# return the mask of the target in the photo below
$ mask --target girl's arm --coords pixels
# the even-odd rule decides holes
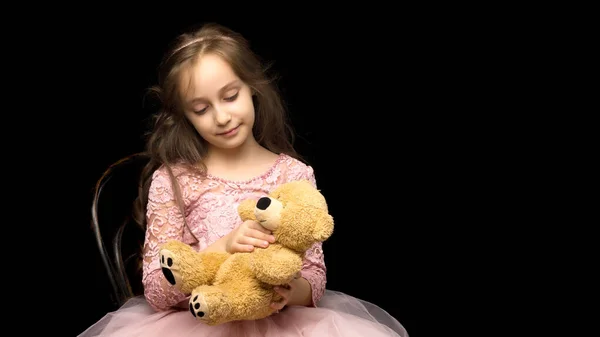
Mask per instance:
[[[226,244],[228,237],[229,234],[220,238],[211,244],[209,245],[204,249],[201,251],[208,252],[227,252],[226,248]]]
[[[289,305],[295,305],[312,306],[316,307],[316,305],[323,295],[325,291],[326,283],[326,267],[324,261],[324,256],[321,243],[317,243],[307,251],[301,272],[301,278],[295,280],[295,289],[290,300]]]
[[[322,297],[325,291],[326,283],[326,269],[322,247],[322,243],[316,243],[306,252],[301,272],[301,278],[294,280],[295,284],[295,289],[288,304],[289,305],[315,306]],[[295,176],[301,179],[308,179],[316,189],[317,187],[316,181],[313,169],[309,166],[300,165],[297,167],[302,169],[299,175],[292,174],[291,177]]]
[[[172,239],[183,241],[183,218],[176,204],[169,176],[164,170],[157,170],[153,175],[148,197],[147,210],[147,226],[143,254],[143,278],[144,294],[150,306],[159,311],[167,310],[186,299],[187,295],[182,293],[168,283],[162,273],[158,257],[159,246]]]

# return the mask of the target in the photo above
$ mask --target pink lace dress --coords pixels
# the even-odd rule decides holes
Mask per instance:
[[[190,174],[182,169],[174,169],[184,199],[186,220],[189,227],[185,227],[182,216],[174,202],[174,195],[168,174],[161,168],[154,173],[150,189],[147,214],[148,224],[143,252],[144,256],[143,271],[144,296],[133,298],[116,311],[109,313],[82,333],[79,337],[100,336],[162,336],[343,336],[409,336],[401,324],[381,308],[373,304],[340,292],[326,289],[326,267],[321,243],[314,245],[305,256],[301,275],[311,284],[313,304],[309,307],[291,306],[278,313],[262,320],[232,322],[217,326],[208,326],[194,319],[188,309],[188,294],[181,293],[169,284],[162,274],[158,259],[158,248],[168,240],[175,239],[185,242],[198,250],[202,250],[237,227],[241,222],[236,209],[242,200],[249,198],[257,199],[267,194],[278,185],[293,180],[308,179],[316,186],[313,168],[289,156],[281,154],[269,170],[256,178],[245,181],[231,181],[209,175],[203,178]]]

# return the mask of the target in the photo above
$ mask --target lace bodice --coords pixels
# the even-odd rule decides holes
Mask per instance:
[[[173,172],[177,178],[185,207],[183,216],[176,206],[174,194],[169,176],[166,170],[162,168],[154,172],[149,192],[147,208],[147,227],[143,252],[143,280],[145,296],[150,305],[157,310],[165,310],[185,300],[189,294],[183,294],[170,285],[163,276],[158,259],[158,248],[168,240],[175,239],[185,242],[198,251],[202,250],[241,224],[241,220],[237,212],[237,207],[242,200],[249,198],[258,198],[267,194],[278,185],[292,180],[307,179],[317,186],[312,167],[282,153],[270,169],[258,177],[245,181],[231,181],[210,175],[203,177],[193,175],[181,168],[174,167]],[[306,253],[301,274],[311,284],[313,305],[324,295],[326,280],[326,270],[321,243],[317,243]],[[184,226],[183,217],[186,219],[189,229]]]

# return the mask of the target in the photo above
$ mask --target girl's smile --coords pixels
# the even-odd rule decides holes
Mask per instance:
[[[227,137],[231,137],[236,135],[240,125],[239,125],[234,128],[233,128],[221,133],[219,133],[216,135]]]

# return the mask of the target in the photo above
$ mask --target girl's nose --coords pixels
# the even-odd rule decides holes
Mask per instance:
[[[215,122],[219,125],[224,125],[228,123],[231,119],[231,115],[228,113],[222,108],[215,108]]]

